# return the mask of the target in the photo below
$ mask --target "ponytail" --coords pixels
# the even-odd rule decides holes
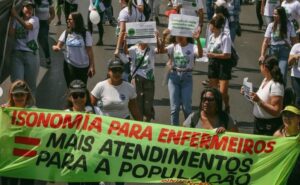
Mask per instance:
[[[284,84],[283,76],[278,65],[278,60],[276,56],[266,56],[266,60],[265,58],[264,64],[266,67],[270,72],[272,78],[274,82],[277,82],[281,84]]]

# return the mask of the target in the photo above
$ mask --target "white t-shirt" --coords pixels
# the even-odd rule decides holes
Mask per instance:
[[[201,0],[182,0],[182,7],[180,11],[181,14],[185,15],[198,16],[197,11],[204,8],[203,3],[203,1]]]
[[[229,21],[226,17],[225,21],[225,25],[223,31],[225,33],[231,38],[230,33],[229,25]],[[210,28],[209,24],[210,26],[209,22],[207,25],[206,32],[206,40],[208,41],[210,36],[212,35]],[[209,42],[206,42],[206,49],[207,47]],[[216,14],[213,15],[216,16]]]
[[[145,17],[143,13],[139,12],[139,10],[133,6],[132,7],[132,11],[130,16],[129,12],[129,8],[127,7],[124,8],[120,11],[118,19],[118,22],[138,22],[145,21]]]
[[[300,78],[300,58],[297,63],[298,64],[295,64],[291,70],[291,76],[294,77]],[[295,44],[292,48],[290,52],[290,55],[296,55],[294,54],[300,55],[300,43],[296,43],[298,44]]]
[[[94,4],[96,1],[97,0],[90,0],[89,9],[89,11],[91,11],[95,9],[99,8],[101,12],[105,11],[105,7],[102,1],[100,2],[99,3],[98,7],[95,7]]]
[[[230,37],[228,33],[223,32],[217,37],[214,36],[214,34],[211,34],[209,38],[207,49],[208,52],[211,53],[220,53],[218,54],[225,53],[231,53],[231,48],[232,42]]]
[[[41,5],[37,6],[36,5],[35,12],[35,17],[36,15],[39,19],[40,20],[48,20],[50,16],[50,7],[52,6],[52,2],[50,5],[49,0],[42,0],[41,3]]]
[[[16,38],[15,42],[15,46],[14,48],[15,50],[28,51],[32,52],[33,50],[30,49],[27,45],[28,42],[33,42],[34,40],[37,45],[37,41],[39,30],[40,25],[39,24],[39,19],[35,16],[33,16],[27,21],[33,25],[33,29],[31,30],[26,30],[16,19],[13,24],[13,28],[15,29],[15,38]]]
[[[295,0],[291,2],[283,1],[281,6],[284,7],[288,18],[290,21],[295,20],[300,21],[300,2],[296,0]]]
[[[285,42],[291,43],[290,37],[296,37],[296,35],[294,27],[289,20],[287,23],[287,38],[283,39],[280,36],[280,28],[278,24],[275,32],[273,32],[273,28],[274,22],[270,23],[267,28],[264,37],[269,38],[271,38],[271,40],[270,44],[273,45],[283,45],[287,43]]]
[[[99,102],[98,104],[101,111],[101,115],[109,116],[114,117],[121,118],[125,118],[129,116],[130,114],[128,106],[129,100],[135,99],[137,95],[135,90],[133,86],[129,83],[124,81],[118,86],[114,86],[109,83],[108,80],[106,80],[101,82],[97,83],[93,90],[91,92],[92,95],[99,100],[100,104]]]
[[[86,49],[86,47],[91,47],[92,45],[92,37],[90,33],[91,32],[86,31],[85,42],[83,38],[80,34],[77,34],[73,32],[68,34],[67,35],[67,39],[65,44],[66,46],[65,59],[67,63],[71,64],[76,67],[80,68],[84,68],[89,66],[89,58]],[[59,38],[59,41],[65,43],[66,31],[64,31]]]
[[[284,88],[283,84],[277,83],[272,80],[271,80],[262,88],[263,85],[266,80],[267,79],[264,79],[261,85],[256,93],[260,99],[264,102],[270,103],[270,98],[273,96],[284,96]],[[255,103],[254,106],[253,111],[253,115],[257,118],[267,119],[276,118],[276,117],[268,113],[262,108]]]
[[[145,78],[146,79],[150,80],[154,80],[154,74],[155,56],[155,51],[154,47],[149,46],[148,48],[149,48],[146,54],[142,63],[136,72],[136,74]],[[131,58],[132,62],[131,67],[131,72],[134,72],[137,66],[139,65],[140,61],[144,55],[146,50],[142,50],[137,46],[139,45],[135,45],[129,48],[129,54]]]
[[[266,0],[265,3],[264,12],[264,16],[269,16],[273,17],[273,13],[275,8],[279,6],[280,6],[280,0]]]
[[[192,69],[193,67],[194,61],[197,54],[198,53],[197,46],[189,43],[189,44],[184,47],[182,47],[178,44],[174,45],[174,44],[167,45],[168,55],[171,56],[172,66],[177,68],[184,69]]]

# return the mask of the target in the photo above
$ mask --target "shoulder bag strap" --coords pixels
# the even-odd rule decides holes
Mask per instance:
[[[149,48],[148,46],[143,56],[139,61],[139,63],[135,69],[132,74],[132,76],[133,78],[135,74],[140,67],[143,62],[143,61],[145,57],[145,56],[150,49]]]

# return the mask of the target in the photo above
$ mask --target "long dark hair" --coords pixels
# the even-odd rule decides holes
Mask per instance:
[[[127,3],[129,14],[130,16],[132,13],[132,7],[134,6],[133,1],[134,0],[125,0],[126,4]]]
[[[263,63],[264,63],[265,67],[269,70],[272,78],[274,82],[277,82],[281,84],[284,84],[283,76],[278,65],[278,60],[276,56],[266,56],[266,58]]]
[[[200,105],[200,112],[202,109],[202,105],[204,96],[207,92],[211,92],[213,95],[215,100],[217,113],[219,119],[227,130],[229,118],[228,114],[224,111],[223,110],[223,103],[222,96],[219,90],[215,88],[207,88],[203,90],[201,94]]]
[[[68,28],[68,33],[75,32],[76,34],[80,34],[84,39],[86,34],[86,29],[84,25],[84,20],[81,13],[77,12],[73,12],[69,15],[71,15],[74,22],[74,28]]]
[[[279,23],[275,21],[274,20],[273,31],[274,33],[277,29],[277,25],[280,24],[279,32],[280,34],[281,39],[285,39],[287,36],[287,25],[288,21],[285,9],[282,7],[277,7],[275,10],[277,11],[279,18]]]
[[[211,24],[218,29],[220,29],[224,28],[225,24],[225,17],[222,15],[217,15],[215,16],[211,19],[210,24]]]
[[[222,6],[216,6],[215,8],[215,12],[216,14],[220,13],[227,19],[229,19],[230,15],[228,9],[226,7]]]

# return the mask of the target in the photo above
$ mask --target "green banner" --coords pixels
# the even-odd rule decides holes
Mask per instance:
[[[260,185],[264,184],[277,185],[284,184],[291,170],[300,151],[299,138],[294,137],[286,138],[279,138],[233,133],[228,133],[217,135],[211,130],[178,127],[167,125],[126,120],[88,114],[38,109],[27,109],[5,108],[0,110],[0,176],[36,179],[61,182],[89,182],[93,181],[120,182],[147,182],[151,183],[168,182],[182,182],[188,184],[213,184],[236,185]]]

